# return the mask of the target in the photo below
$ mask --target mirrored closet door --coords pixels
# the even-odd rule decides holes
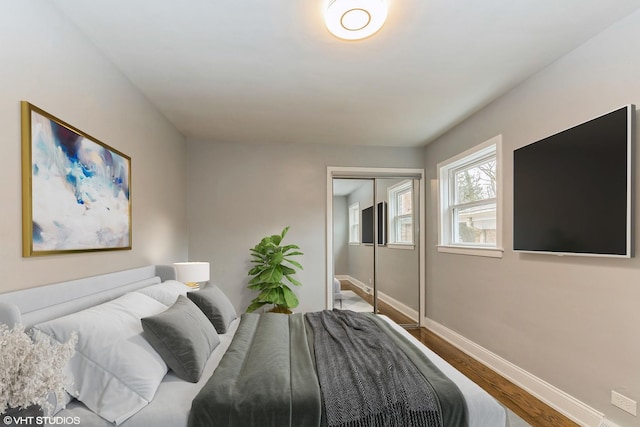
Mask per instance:
[[[334,308],[374,312],[389,316],[398,323],[409,326],[418,324],[420,295],[419,194],[420,180],[409,177],[382,177],[334,178],[332,208],[333,224]]]
[[[377,215],[377,242],[374,261],[376,284],[375,288],[377,312],[390,316],[398,323],[409,325],[418,324],[420,280],[419,276],[420,260],[418,224],[419,194],[419,180],[407,178],[377,178],[375,182]]]

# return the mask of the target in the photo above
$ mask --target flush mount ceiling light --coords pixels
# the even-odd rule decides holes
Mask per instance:
[[[387,5],[386,0],[330,0],[325,16],[326,25],[330,32],[341,39],[350,40],[357,40],[365,38],[377,32],[383,25],[387,16]]]

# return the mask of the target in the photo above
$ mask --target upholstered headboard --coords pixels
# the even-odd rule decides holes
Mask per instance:
[[[175,280],[176,276],[174,267],[170,265],[153,265],[64,282],[33,288],[0,294],[0,322],[12,326],[19,323],[26,327],[62,316],[111,300],[131,291],[167,280]]]

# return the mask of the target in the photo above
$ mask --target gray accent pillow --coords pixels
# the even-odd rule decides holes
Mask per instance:
[[[233,320],[237,318],[237,314],[234,307],[224,293],[214,284],[210,284],[198,291],[192,291],[187,293],[187,297],[197,305],[211,322],[217,331],[222,334],[226,333],[228,326]]]
[[[200,379],[206,363],[211,353],[220,342],[217,332],[206,317],[195,304],[181,294],[174,304],[165,311],[156,315],[140,319],[144,331],[143,336],[159,354],[167,365],[179,378],[195,383]]]

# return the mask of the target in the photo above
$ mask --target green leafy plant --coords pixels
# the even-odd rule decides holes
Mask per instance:
[[[272,312],[291,313],[290,309],[298,306],[299,302],[295,294],[284,281],[285,279],[290,283],[296,286],[303,285],[291,276],[296,273],[296,269],[303,269],[302,265],[290,257],[302,255],[297,245],[280,246],[290,227],[286,226],[281,234],[264,237],[254,248],[250,249],[252,258],[251,262],[256,264],[247,275],[254,276],[249,282],[249,289],[260,291],[259,295],[253,299],[246,311],[252,312],[267,304],[273,304]]]

